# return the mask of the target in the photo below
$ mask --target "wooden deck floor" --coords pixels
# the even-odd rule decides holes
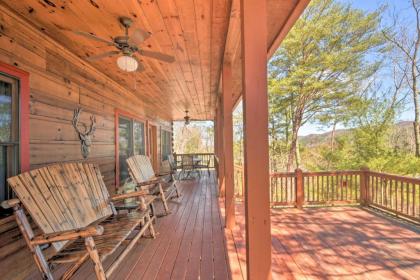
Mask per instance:
[[[158,233],[157,239],[150,239],[142,238],[138,245],[131,251],[117,271],[112,274],[111,279],[126,280],[143,279],[231,279],[228,263],[224,235],[224,228],[220,213],[216,191],[214,176],[203,176],[198,180],[182,181],[180,185],[182,196],[170,203],[172,214],[158,219],[155,227]],[[87,262],[76,274],[73,279],[81,280],[88,279],[95,279],[91,263]],[[117,256],[119,251],[105,261],[105,268],[109,265],[113,258]],[[59,275],[63,269],[58,268],[55,274]],[[37,275],[31,279],[39,279]],[[159,211],[160,203],[157,203]]]
[[[301,210],[292,208],[288,209],[272,209],[272,263],[273,279],[420,279],[420,229],[416,227],[358,207],[332,207],[330,208],[313,208]],[[241,271],[240,275],[246,274],[245,259],[246,254],[244,240],[243,205],[238,202],[236,210],[238,227],[228,234],[228,242],[235,242],[235,247],[240,259],[240,263],[236,265],[236,271]],[[232,253],[232,260],[237,257]]]

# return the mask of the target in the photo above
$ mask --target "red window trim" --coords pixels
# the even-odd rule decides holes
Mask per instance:
[[[146,132],[147,128],[147,124],[148,122],[146,118],[118,109],[115,109],[115,118],[114,122],[115,130],[115,185],[117,190],[120,186],[120,182],[119,175],[120,172],[119,167],[119,143],[118,139],[119,131],[119,123],[118,121],[120,116],[135,120],[136,121],[141,122],[145,125],[144,126],[145,148],[147,153],[147,140],[147,136]]]
[[[0,61],[0,72],[4,73],[15,78],[19,80],[19,84],[20,90],[19,92],[20,98],[19,110],[20,118],[20,172],[30,171],[30,151],[29,147],[30,131],[29,133],[30,96],[29,73],[14,66],[5,63]]]

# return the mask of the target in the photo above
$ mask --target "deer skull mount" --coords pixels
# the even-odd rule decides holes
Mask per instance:
[[[96,129],[96,119],[94,115],[90,116],[91,123],[89,127],[85,124],[81,124],[83,125],[83,129],[82,131],[79,127],[79,123],[80,115],[82,111],[82,108],[78,107],[80,108],[78,108],[74,110],[74,114],[72,122],[72,124],[79,136],[79,138],[81,142],[81,152],[84,159],[88,158],[90,151],[90,146],[92,145],[92,141],[91,137],[92,137]]]

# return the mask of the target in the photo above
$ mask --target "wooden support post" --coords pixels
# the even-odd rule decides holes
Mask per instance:
[[[241,0],[242,64],[243,99],[244,117],[244,143],[245,183],[245,213],[247,261],[247,278],[260,280],[271,279],[271,237],[269,175],[268,132],[268,106],[267,83],[267,18],[266,1],[256,0]]]
[[[296,183],[295,181],[296,193],[296,207],[300,209],[304,208],[303,207],[304,201],[304,181],[303,174],[302,170],[298,168],[298,169],[295,170],[295,177]]]
[[[369,169],[365,167],[361,169],[360,178],[360,202],[362,206],[367,206],[369,203],[368,191],[369,181]]]
[[[218,156],[218,123],[217,119],[218,109],[216,109],[215,116],[216,116],[214,120],[213,119],[214,135],[214,154],[217,158]]]
[[[235,225],[235,218],[234,183],[233,171],[234,167],[233,160],[233,127],[232,112],[233,108],[232,85],[232,73],[230,64],[224,64],[222,71],[222,96],[223,124],[224,165],[225,185],[225,226],[230,229],[233,229]]]
[[[219,115],[218,116],[219,125],[218,127],[219,129],[218,134],[219,138],[218,142],[219,168],[218,176],[219,186],[219,196],[224,198],[225,194],[225,158],[224,160],[225,154],[224,148],[223,129],[223,119],[224,119],[221,101],[219,100],[218,108],[220,108],[220,110],[218,110]]]

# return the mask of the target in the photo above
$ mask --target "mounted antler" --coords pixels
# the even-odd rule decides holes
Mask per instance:
[[[91,115],[90,120],[91,120],[91,124],[89,128],[85,125],[82,126],[84,126],[84,130],[83,132],[79,129],[78,125],[79,123],[80,115],[83,109],[79,107],[80,108],[75,109],[74,112],[74,116],[72,122],[72,124],[76,131],[79,135],[88,136],[94,133],[96,129],[96,119],[94,115]]]
[[[78,108],[74,110],[74,114],[72,122],[72,124],[79,136],[79,138],[81,142],[81,149],[83,157],[86,158],[88,157],[90,151],[90,147],[92,143],[91,138],[96,129],[96,119],[94,115],[91,115],[90,119],[91,123],[89,127],[88,128],[85,124],[84,127],[84,131],[79,130],[79,123],[80,115],[82,111],[82,108],[78,107],[80,108]]]

